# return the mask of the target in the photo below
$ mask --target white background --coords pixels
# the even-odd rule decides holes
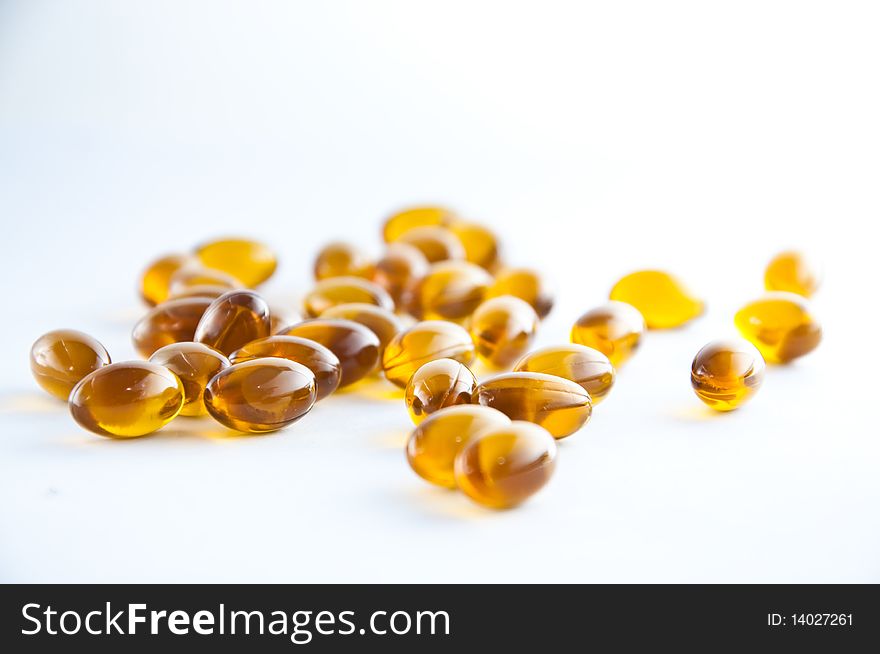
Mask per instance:
[[[0,219],[3,224],[0,341],[0,579],[7,581],[605,581],[880,581],[880,444],[876,427],[878,339],[876,228],[880,163],[879,23],[876,2],[491,3],[479,2],[7,2],[0,3]],[[517,510],[493,513],[421,481],[406,465],[402,447],[410,427],[401,399],[379,380],[367,391],[333,396],[290,429],[266,437],[236,438],[209,421],[179,419],[155,437],[120,443],[86,433],[30,379],[28,347],[41,332],[60,327],[84,328],[105,343],[116,361],[133,357],[129,329],[143,310],[134,292],[139,269],[152,257],[221,234],[249,234],[272,243],[283,262],[266,294],[292,303],[309,288],[311,259],[322,243],[341,235],[379,254],[382,217],[402,204],[440,201],[500,230],[509,262],[538,265],[557,286],[560,301],[540,333],[539,344],[563,342],[575,317],[604,300],[615,278],[635,268],[658,266],[677,272],[707,299],[708,314],[682,330],[650,334],[588,426],[561,444],[557,474],[545,490]],[[732,334],[731,316],[739,304],[761,293],[763,264],[775,251],[803,247],[824,259],[827,277],[814,305],[827,334],[819,350],[790,366],[769,368],[763,389],[746,409],[713,416],[693,395],[687,379],[692,355],[709,339]]]

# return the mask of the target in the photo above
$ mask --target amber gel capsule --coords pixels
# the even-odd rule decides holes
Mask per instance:
[[[161,303],[148,312],[134,327],[132,333],[132,341],[135,348],[141,356],[148,358],[158,349],[171,343],[193,341],[198,324],[213,300],[206,297],[195,297],[171,300]]]
[[[445,408],[427,417],[409,436],[406,447],[406,455],[411,468],[421,477],[434,484],[449,488],[455,488],[454,463],[457,453],[476,435],[490,428],[506,426],[510,424],[510,419],[500,412],[490,408],[473,405],[460,405]]]
[[[525,353],[531,345],[537,332],[539,319],[534,309],[525,301],[513,296],[502,296],[487,300],[480,305],[473,314],[470,325],[470,332],[478,355],[492,367],[506,367],[510,365]]]
[[[385,222],[383,228],[383,238],[388,243],[396,241],[406,232],[416,227],[449,225],[455,217],[455,213],[445,207],[431,206],[408,208],[392,215]]]
[[[508,295],[520,298],[529,303],[535,310],[540,318],[546,317],[550,312],[554,303],[554,293],[547,283],[539,273],[531,269],[525,268],[508,268],[499,272],[486,292],[486,299]]]
[[[102,436],[124,438],[142,436],[158,430],[178,415],[184,404],[184,388],[178,377],[164,366],[148,362],[134,361],[110,364],[87,375],[75,386],[70,395],[69,405],[72,416],[82,427]]]
[[[390,296],[382,287],[365,279],[354,277],[333,277],[318,282],[311,292],[307,294],[304,300],[305,313],[310,317],[315,317],[319,316],[332,307],[341,304],[359,303],[376,305],[389,311],[394,311],[394,303]]]
[[[150,263],[141,275],[140,290],[141,295],[145,302],[152,306],[169,299],[171,280],[172,275],[182,268],[192,266],[194,258],[189,255],[171,254],[162,257]]]
[[[271,432],[290,425],[311,410],[316,400],[316,386],[314,374],[305,366],[286,359],[270,357],[234,364],[217,375],[209,383],[205,392],[205,404],[210,415],[223,425],[242,432],[257,433]]]
[[[183,385],[184,397],[184,405],[179,413],[184,416],[200,416],[206,413],[203,399],[204,391],[209,381],[217,374],[230,365],[229,360],[221,353],[201,343],[191,342],[169,344],[156,351],[150,358],[150,362],[164,366],[177,375]]]
[[[211,241],[199,246],[196,250],[196,254],[203,265],[209,268],[219,270],[227,273],[248,287],[254,287],[270,278],[275,271],[277,264],[276,256],[268,246],[257,241],[239,238],[230,238]]]
[[[30,365],[33,376],[39,385],[50,394],[63,400],[67,401],[74,386],[88,374],[111,363],[109,353],[97,340],[85,333],[74,330],[63,329],[48,332],[36,340],[30,351]]]
[[[552,436],[540,426],[528,422],[514,421],[507,425],[490,428],[480,433],[459,451],[455,458],[454,473],[456,484],[469,498],[486,507],[497,509],[510,508],[522,503],[543,487],[549,480],[555,470],[557,446]]]
[[[335,277],[350,276],[369,278],[373,275],[374,265],[367,255],[355,246],[342,242],[334,242],[323,247],[316,258],[314,265],[314,275],[316,280],[320,280]]]
[[[371,330],[360,324],[349,320],[319,318],[319,319],[308,320],[283,330],[279,335],[297,336],[315,341],[329,349],[340,361],[342,372],[339,386],[344,387],[362,379],[374,371],[378,367],[380,342],[377,336]]]
[[[269,337],[253,341],[231,354],[229,359],[235,363],[270,357],[284,358],[304,365],[312,371],[316,379],[317,401],[331,394],[339,387],[342,377],[342,366],[336,355],[326,347],[310,339],[287,335],[274,335]]]
[[[260,296],[251,291],[238,290],[229,292],[214,300],[205,312],[197,327],[193,340],[204,343],[227,355],[254,340],[269,336],[271,324],[268,305]]]
[[[642,315],[631,305],[621,302],[612,301],[604,305],[591,310],[579,317],[572,329],[570,339],[574,343],[590,347],[603,353],[616,368],[629,359],[638,348],[646,326]]]
[[[231,287],[212,284],[205,284],[201,285],[197,285],[181,288],[175,292],[170,294],[168,300],[174,299],[198,297],[209,298],[213,300],[232,289]]]
[[[462,260],[466,257],[464,247],[457,237],[448,228],[435,226],[415,227],[405,233],[396,241],[411,245],[420,250],[430,263],[434,263],[449,260]]]
[[[491,271],[497,267],[499,259],[499,247],[497,238],[491,230],[480,224],[461,221],[454,221],[449,227],[450,231],[458,238],[464,248],[466,260]]]
[[[610,299],[627,303],[635,307],[642,315],[648,328],[661,329],[678,327],[701,315],[704,309],[704,303],[689,291],[680,280],[666,272],[653,270],[645,270],[632,273],[622,278],[615,284],[610,293]]]
[[[415,286],[412,294],[410,310],[416,316],[426,320],[447,320],[461,322],[468,318],[482,302],[489,287],[492,283],[492,277],[482,268],[466,261],[447,261],[432,265],[429,271]]]
[[[380,359],[386,346],[404,327],[401,319],[391,311],[375,305],[360,303],[348,303],[334,306],[322,313],[321,318],[343,319],[350,320],[364,325],[376,334],[380,342]]]
[[[795,251],[786,251],[775,256],[766,267],[764,279],[767,291],[784,291],[794,293],[808,298],[814,294],[820,285],[822,275],[818,265],[812,261],[803,253]]]
[[[194,266],[186,266],[173,273],[170,279],[169,292],[169,298],[183,296],[191,293],[193,288],[214,287],[223,287],[229,290],[240,288],[243,284],[237,279],[223,271]]]
[[[411,245],[404,243],[390,243],[384,254],[376,264],[373,276],[373,281],[383,287],[391,296],[397,307],[406,306],[409,302],[409,296],[416,282],[426,274],[430,264],[420,250]]]
[[[383,368],[386,378],[397,386],[404,388],[411,377],[422,365],[437,359],[448,358],[469,365],[473,362],[475,355],[474,345],[469,333],[457,324],[443,321],[423,321],[398,334],[387,346],[383,356]]]
[[[589,394],[593,405],[597,404],[610,392],[615,380],[615,371],[607,356],[592,348],[575,344],[550,346],[529,353],[517,362],[514,367],[514,372],[536,372],[558,376],[575,382],[585,389]]]
[[[407,383],[405,394],[405,403],[411,418],[416,426],[429,415],[447,407],[464,404],[470,404],[477,384],[475,377],[468,367],[462,363],[451,359],[440,359],[426,363],[418,368]]]
[[[807,354],[817,347],[822,337],[822,328],[810,312],[807,302],[801,297],[792,293],[774,292],[746,305],[735,314],[734,322],[741,335],[756,346],[766,361],[773,363],[786,363]]]
[[[499,410],[513,420],[523,420],[540,425],[556,438],[563,438],[572,434],[582,427],[591,417],[592,403],[588,392],[575,382],[552,375],[528,372],[512,372],[495,376],[478,384],[473,402]]]
[[[757,349],[747,341],[739,339],[713,341],[702,348],[694,358],[691,369],[691,384],[698,397],[711,408],[720,411],[729,411],[737,408],[750,399],[763,383],[765,363]]]

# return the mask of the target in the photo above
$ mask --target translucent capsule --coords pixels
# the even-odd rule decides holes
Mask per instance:
[[[253,341],[231,354],[229,359],[234,364],[269,357],[282,358],[294,361],[309,368],[315,376],[317,401],[331,394],[339,387],[342,377],[342,367],[339,359],[330,349],[313,340],[289,335],[274,335],[269,337]]]
[[[794,293],[808,298],[813,295],[820,285],[822,274],[818,266],[803,253],[795,251],[786,251],[775,256],[766,267],[764,279],[766,289],[770,291],[782,291]]]
[[[395,336],[385,349],[383,360],[383,370],[387,379],[403,389],[417,369],[430,361],[447,358],[469,365],[473,362],[475,355],[474,345],[468,332],[456,324],[443,321],[424,321],[416,324]]]
[[[205,297],[194,297],[170,300],[162,303],[150,310],[134,327],[132,333],[133,345],[141,356],[148,358],[157,350],[163,346],[178,342],[193,341],[198,324],[213,300]]]
[[[360,303],[348,303],[334,306],[320,314],[322,318],[342,319],[354,321],[367,327],[376,334],[380,342],[380,359],[386,346],[396,334],[403,330],[403,323],[397,315],[386,309],[375,305]]]
[[[499,247],[497,238],[491,230],[481,224],[459,221],[454,221],[449,227],[450,231],[456,236],[463,246],[466,260],[491,271],[497,267],[499,259]]]
[[[342,370],[340,388],[349,385],[367,376],[375,370],[379,362],[379,340],[375,333],[361,324],[348,320],[319,318],[305,321],[281,331],[281,335],[297,336],[315,341],[329,349],[339,359]]]
[[[509,366],[526,352],[531,345],[537,332],[539,321],[537,314],[529,304],[519,298],[511,296],[501,296],[484,301],[474,312],[470,324],[470,333],[475,345],[477,354],[489,365],[500,368]]]
[[[409,294],[416,282],[428,272],[429,262],[419,249],[405,243],[390,243],[380,261],[376,262],[373,281],[383,287],[391,296],[397,306],[405,306],[409,301]]]
[[[322,248],[317,256],[313,267],[315,279],[320,280],[335,277],[358,277],[369,278],[373,275],[374,265],[367,255],[355,246],[342,242],[333,242]]]
[[[418,368],[406,384],[405,403],[411,418],[416,426],[429,415],[448,407],[464,404],[470,404],[477,384],[475,377],[468,367],[459,361],[444,358],[428,362]]]
[[[532,352],[520,359],[514,366],[514,372],[535,372],[553,375],[573,381],[583,387],[589,394],[593,405],[597,404],[610,392],[615,380],[615,371],[608,358],[602,353],[592,348],[575,344],[546,347]]]
[[[380,286],[365,279],[354,277],[334,277],[319,281],[304,299],[304,307],[306,315],[310,317],[318,317],[330,308],[339,304],[361,303],[370,304],[381,307],[389,311],[394,311],[394,303],[389,294]]]
[[[87,334],[75,330],[63,329],[49,332],[37,339],[32,346],[30,353],[30,367],[35,380],[46,391],[57,398],[67,401],[73,387],[88,374],[111,363],[108,352],[97,340]]]
[[[397,242],[405,243],[413,246],[420,250],[430,263],[434,263],[442,261],[465,259],[464,247],[457,237],[448,229],[444,227],[437,227],[427,226],[413,228],[400,236]]]
[[[223,287],[229,290],[239,288],[243,285],[238,279],[222,271],[209,269],[196,266],[188,266],[179,269],[171,275],[169,286],[169,298],[191,294],[191,289],[206,287]]]
[[[702,348],[694,358],[691,369],[691,384],[698,397],[710,407],[719,411],[729,411],[737,408],[750,399],[763,382],[765,366],[764,360],[756,348],[748,342],[740,339],[713,341]]]
[[[454,476],[458,488],[474,501],[489,508],[500,509],[510,508],[522,503],[543,487],[549,480],[555,470],[557,446],[550,434],[540,426],[526,422],[514,421],[507,425],[490,428],[481,432],[464,446],[455,457]]]
[[[766,361],[773,363],[786,363],[810,352],[818,346],[822,337],[822,328],[812,315],[806,302],[802,297],[791,293],[775,292],[746,305],[735,314],[734,322],[740,333],[758,349]]]
[[[149,361],[164,366],[177,375],[183,385],[184,403],[179,415],[188,416],[200,416],[205,414],[206,410],[203,399],[205,389],[209,381],[217,374],[230,365],[229,360],[221,353],[201,343],[191,342],[184,342],[167,345],[154,352]]]
[[[520,298],[530,304],[535,310],[540,318],[546,317],[552,309],[554,302],[554,293],[543,278],[536,271],[526,268],[509,268],[499,272],[486,292],[486,298],[491,298],[509,295]]]
[[[509,418],[498,411],[485,407],[470,405],[460,405],[443,409],[427,417],[409,436],[406,446],[406,455],[411,468],[424,479],[434,484],[449,488],[455,488],[454,464],[455,458],[459,451],[476,435],[491,428],[502,427],[510,424]]]
[[[693,296],[680,280],[666,272],[653,270],[645,270],[632,273],[622,278],[615,284],[610,293],[610,299],[627,303],[633,306],[641,313],[648,328],[655,329],[662,329],[678,327],[701,315],[704,310],[704,302]]]
[[[277,266],[277,260],[275,255],[269,247],[259,242],[250,239],[233,238],[210,241],[196,248],[196,254],[204,266],[228,273],[247,287],[254,287],[270,278],[273,274]]]
[[[618,367],[628,360],[639,347],[643,333],[646,328],[645,321],[637,309],[627,303],[611,301],[606,304],[588,311],[578,318],[571,331],[570,340],[574,343],[590,347],[603,353],[609,360],[613,366]]]
[[[432,265],[427,275],[418,282],[413,291],[410,308],[413,314],[422,319],[429,320],[440,320],[463,321],[468,318],[481,303],[492,281],[492,276],[482,268],[472,263],[461,261],[448,261]]]
[[[287,359],[270,357],[234,364],[214,377],[209,383],[205,392],[205,405],[211,416],[223,425],[238,431],[250,433],[264,433],[279,430],[293,423],[310,411],[316,401],[316,383],[314,374],[305,366]]]
[[[177,291],[169,295],[168,299],[175,299],[197,297],[209,298],[213,300],[232,289],[231,287],[212,284],[197,285],[179,288]]]
[[[204,343],[227,355],[254,340],[269,336],[271,324],[268,305],[260,296],[251,291],[238,290],[229,292],[214,300],[205,312],[197,327],[193,340]]]
[[[444,207],[431,206],[415,207],[398,212],[387,219],[383,227],[383,238],[388,243],[396,241],[406,232],[416,227],[427,226],[436,226],[449,224],[454,218],[454,213]]]
[[[589,394],[577,383],[557,376],[530,372],[512,372],[498,375],[480,383],[475,390],[474,402],[499,410],[513,420],[525,420],[542,426],[556,438],[563,438],[572,434],[582,427],[591,418],[592,404]]]
[[[140,286],[140,293],[145,302],[152,306],[169,299],[171,280],[172,275],[182,268],[193,265],[194,259],[190,255],[172,254],[161,257],[150,263],[141,275]]]
[[[86,429],[102,436],[124,438],[142,436],[158,430],[178,415],[184,404],[184,388],[178,377],[164,366],[148,362],[135,361],[109,364],[85,376],[70,393],[69,406],[72,415],[76,422]]]

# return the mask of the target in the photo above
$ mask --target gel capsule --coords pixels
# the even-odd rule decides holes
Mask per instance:
[[[804,298],[794,294],[776,291],[746,305],[735,314],[734,322],[740,333],[758,349],[766,361],[773,363],[786,363],[810,352],[818,346],[822,337],[822,328],[812,315]]]
[[[205,391],[205,404],[210,415],[223,425],[238,431],[252,433],[264,433],[279,430],[293,423],[310,411],[316,400],[316,388],[315,377],[307,367],[286,359],[269,357],[235,364],[224,370],[211,380]]]
[[[531,352],[517,362],[514,367],[514,372],[535,372],[553,375],[573,381],[583,387],[589,394],[593,405],[597,404],[610,392],[615,380],[615,370],[607,357],[597,350],[581,345],[572,344],[547,347]]]
[[[191,342],[184,342],[167,345],[154,352],[149,361],[164,366],[179,377],[183,387],[184,403],[179,415],[188,416],[200,416],[206,414],[203,397],[208,382],[217,374],[230,365],[229,360],[221,353],[201,343]]]
[[[662,329],[678,327],[701,315],[704,309],[703,302],[691,294],[681,281],[666,272],[653,270],[646,270],[632,273],[622,278],[615,284],[610,293],[610,299],[627,303],[633,306],[641,313],[648,328],[653,329]]]
[[[406,455],[411,468],[424,479],[434,484],[449,488],[455,488],[454,463],[457,454],[474,436],[488,429],[510,425],[510,419],[498,411],[484,407],[469,405],[460,405],[443,409],[427,417],[409,436],[406,447]]]
[[[529,304],[519,298],[511,296],[502,296],[487,300],[480,305],[473,314],[470,324],[470,333],[475,345],[477,354],[489,365],[499,368],[509,366],[526,352],[531,345],[537,332],[539,321],[537,314]]]
[[[315,279],[320,280],[335,277],[357,277],[370,278],[373,273],[374,267],[368,256],[356,247],[344,242],[333,242],[322,248],[317,256],[313,267]]]
[[[339,304],[361,303],[375,305],[390,311],[394,311],[394,303],[390,296],[383,288],[365,279],[354,277],[334,277],[319,281],[304,299],[304,307],[306,315],[310,317],[316,317],[321,315],[330,308]]]
[[[169,296],[172,275],[180,269],[192,265],[194,261],[193,257],[188,255],[172,254],[162,257],[152,262],[143,272],[141,276],[140,293],[145,302],[152,306],[165,301]]]
[[[132,333],[133,345],[142,357],[148,358],[161,347],[177,342],[193,341],[198,324],[213,300],[205,297],[171,299],[158,305],[149,311],[134,327]]]
[[[646,328],[644,320],[640,313],[631,305],[621,302],[610,301],[606,304],[591,310],[580,316],[572,328],[570,339],[573,343],[590,347],[603,353],[609,360],[613,366],[618,367],[631,357],[640,345],[642,334]]]
[[[557,376],[530,372],[512,372],[495,376],[479,384],[475,392],[473,402],[499,410],[513,420],[525,420],[542,426],[556,438],[560,439],[573,434],[591,418],[592,404],[589,394],[577,383]]]
[[[787,251],[779,254],[772,259],[766,267],[764,279],[766,289],[770,291],[784,291],[794,293],[808,298],[813,295],[820,285],[822,275],[819,267],[804,254],[796,251]]]
[[[487,290],[492,283],[492,277],[482,268],[474,264],[462,261],[448,261],[432,265],[428,273],[414,287],[410,309],[413,314],[422,319],[429,320],[465,321],[482,302]]]
[[[454,221],[449,227],[450,231],[458,238],[464,249],[466,260],[491,271],[497,267],[499,259],[499,247],[497,238],[491,230],[481,224],[459,221]]]
[[[342,367],[338,358],[331,350],[317,342],[310,339],[287,335],[275,335],[253,341],[230,355],[231,363],[239,363],[269,357],[281,358],[291,360],[309,368],[315,376],[317,401],[331,394],[339,387],[342,376]]]
[[[433,360],[447,358],[469,365],[473,362],[475,355],[474,345],[468,332],[456,324],[443,321],[423,321],[398,334],[387,346],[383,358],[383,370],[387,379],[403,389],[415,371],[423,365]]]
[[[412,207],[399,212],[387,218],[383,227],[383,236],[385,241],[390,243],[396,241],[406,232],[416,227],[448,225],[454,218],[454,213],[446,208],[436,206]]]
[[[273,274],[277,266],[277,260],[275,255],[269,247],[259,242],[250,239],[232,238],[211,241],[200,246],[196,250],[196,254],[204,266],[228,273],[247,287],[254,287],[270,278]]]
[[[737,408],[750,399],[760,386],[764,378],[765,363],[757,349],[746,341],[738,339],[713,341],[702,348],[694,358],[691,369],[691,384],[698,397],[711,408],[720,411],[729,411]]]
[[[375,305],[360,303],[348,303],[334,306],[320,314],[322,318],[342,319],[354,321],[367,327],[376,334],[380,342],[380,359],[386,346],[396,334],[403,330],[403,323],[399,317],[391,311]]]
[[[464,404],[470,404],[477,384],[475,377],[468,367],[459,361],[444,358],[428,362],[417,369],[406,385],[405,402],[411,418],[416,426],[429,415],[448,407]]]
[[[382,258],[376,263],[373,281],[383,287],[391,296],[397,306],[404,306],[408,304],[410,293],[415,283],[427,273],[430,264],[420,250],[411,245],[404,243],[390,243],[387,248]]]
[[[109,353],[97,340],[87,334],[75,330],[63,329],[49,332],[37,339],[32,346],[30,353],[30,367],[35,380],[45,391],[58,398],[67,401],[74,386],[88,374],[111,363]]]
[[[546,317],[552,309],[554,302],[554,293],[543,278],[536,271],[526,268],[511,268],[500,271],[491,285],[486,292],[486,298],[491,298],[510,295],[520,298],[530,304],[535,310],[540,318]]]
[[[508,425],[490,428],[480,433],[459,451],[455,458],[454,473],[456,484],[469,498],[486,507],[498,509],[510,508],[523,502],[543,487],[549,480],[555,470],[557,446],[550,434],[540,426],[526,422],[514,421]]]
[[[213,300],[229,291],[232,287],[213,284],[200,284],[198,285],[183,287],[179,287],[177,291],[169,295],[168,299],[175,299],[197,297],[209,298]]]
[[[342,369],[340,387],[347,386],[371,374],[376,368],[379,362],[379,339],[371,330],[358,323],[348,320],[319,318],[305,321],[281,331],[280,335],[290,335],[312,340],[326,347],[338,358]]]
[[[69,406],[73,418],[84,428],[103,436],[124,438],[142,436],[156,431],[176,417],[184,405],[184,386],[175,374],[163,366],[149,362],[135,361],[110,364],[87,375],[75,386],[70,395]]]
[[[239,288],[243,285],[238,279],[222,271],[193,266],[188,266],[179,269],[171,275],[169,286],[169,297],[178,297],[190,293],[193,288],[212,287],[224,287],[228,290]]]
[[[193,340],[204,343],[227,355],[254,340],[269,336],[271,324],[268,305],[260,296],[251,291],[238,290],[229,292],[214,300],[205,312],[197,327]]]
[[[430,263],[435,263],[440,261],[464,259],[465,255],[464,247],[457,237],[448,229],[444,227],[437,227],[427,226],[414,228],[404,233],[397,241],[411,245],[420,250]]]

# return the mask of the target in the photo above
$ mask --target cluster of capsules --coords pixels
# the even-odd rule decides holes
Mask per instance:
[[[397,213],[384,222],[384,254],[376,261],[351,244],[334,242],[320,250],[314,264],[315,285],[302,302],[302,312],[272,307],[254,289],[274,274],[278,260],[266,245],[247,239],[222,239],[203,244],[192,253],[163,256],[149,265],[140,279],[141,296],[153,308],[133,327],[132,343],[145,360],[112,363],[106,349],[90,335],[71,330],[57,330],[41,336],[31,349],[31,369],[41,387],[68,402],[72,416],[83,427],[102,436],[122,438],[150,435],[178,416],[209,416],[235,431],[269,433],[290,425],[339,388],[351,386],[380,371],[388,381],[404,390],[405,405],[416,427],[407,440],[406,457],[414,471],[431,483],[460,490],[481,505],[497,508],[516,506],[540,489],[554,473],[557,455],[556,441],[579,431],[614,384],[617,368],[636,351],[646,328],[674,328],[702,314],[704,306],[674,277],[662,271],[638,271],[615,283],[608,303],[582,314],[572,327],[570,343],[531,350],[539,324],[554,306],[553,294],[537,271],[501,266],[498,241],[492,231],[440,207],[420,207]],[[730,409],[742,403],[760,384],[764,360],[787,361],[817,346],[821,333],[796,291],[807,296],[818,283],[800,255],[785,253],[767,267],[767,288],[784,290],[745,306],[734,320],[748,342],[714,342],[702,349],[693,363],[692,381],[699,397],[717,409]],[[479,381],[469,367],[477,358],[499,373]]]

